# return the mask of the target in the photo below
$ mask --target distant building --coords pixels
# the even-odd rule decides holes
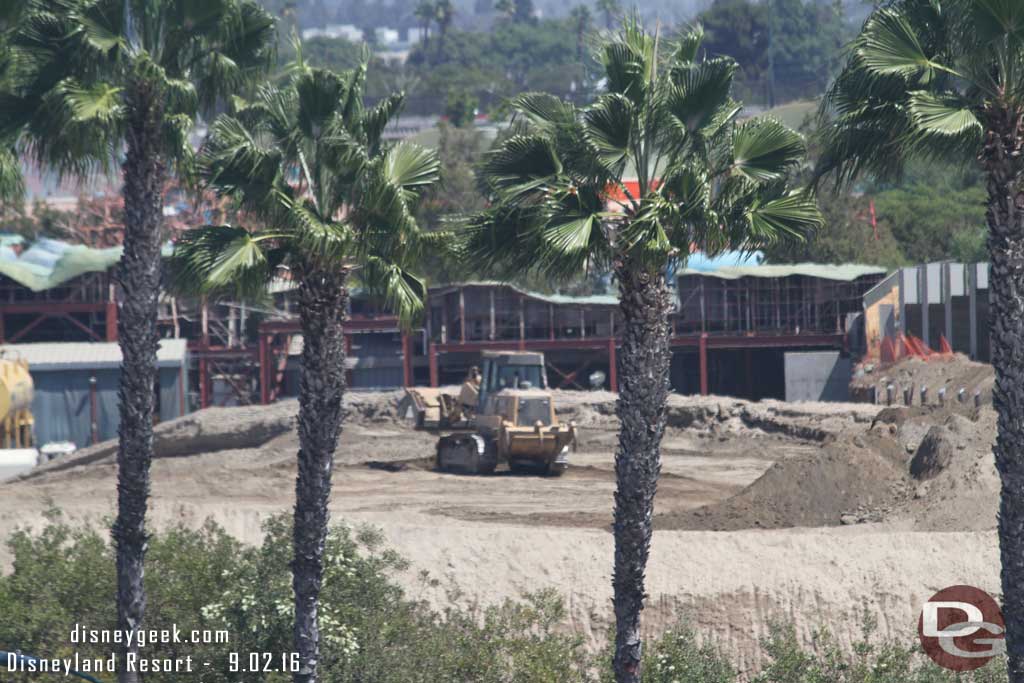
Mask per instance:
[[[414,27],[407,29],[407,42],[411,45],[417,44],[423,42],[427,35],[427,32],[423,29]]]
[[[364,32],[360,29],[350,24],[335,24],[325,26],[321,28],[310,28],[302,30],[302,40],[308,40],[313,38],[322,37],[336,39],[342,38],[352,42],[362,42],[364,39]]]
[[[400,41],[400,35],[398,30],[393,29],[386,27],[377,27],[374,31],[376,41],[378,45],[385,46],[397,45]]]

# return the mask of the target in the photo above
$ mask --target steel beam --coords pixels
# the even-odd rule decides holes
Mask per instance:
[[[700,335],[698,340],[699,356],[700,386],[701,395],[709,395],[707,344],[709,336],[705,333]]]
[[[617,363],[616,344],[614,338],[608,338],[608,345],[609,367],[609,376],[610,390],[615,393],[618,393],[617,370]]]

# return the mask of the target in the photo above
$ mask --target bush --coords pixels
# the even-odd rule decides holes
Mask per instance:
[[[541,592],[496,606],[460,608],[456,593],[440,612],[409,596],[391,579],[394,572],[407,569],[407,562],[385,547],[380,532],[339,525],[331,529],[320,612],[322,639],[322,679],[326,683],[600,683],[610,682],[610,651],[588,656],[581,638],[563,632],[564,606],[555,592]],[[276,653],[275,667],[291,648],[292,599],[290,574],[291,534],[289,517],[277,516],[265,523],[265,539],[259,547],[243,546],[211,522],[196,530],[173,528],[152,537],[147,562],[147,629],[200,629],[212,635],[225,630],[230,641],[193,644],[154,644],[145,648],[142,656],[159,659],[191,656],[206,683],[285,683],[291,676],[282,672],[231,674],[232,651],[244,667],[251,653]],[[70,526],[53,512],[39,532],[17,531],[7,541],[14,557],[13,571],[0,579],[0,650],[16,650],[42,657],[109,657],[116,645],[71,643],[70,634],[76,623],[93,630],[116,628],[114,561],[110,545],[93,529]],[[818,633],[812,650],[802,648],[792,627],[778,624],[763,645],[771,661],[754,679],[754,683],[994,683],[1005,679],[1005,667],[994,663],[973,674],[957,676],[936,667],[918,651],[891,644],[872,644],[873,625],[865,618],[864,637],[848,654],[824,631]],[[700,644],[693,631],[681,626],[647,642],[643,683],[732,683],[740,679],[726,657],[709,644]],[[186,679],[181,674],[159,673],[146,676],[147,683],[168,683]]]
[[[494,607],[433,611],[423,602],[409,599],[390,576],[408,565],[392,551],[384,549],[379,531],[333,526],[327,543],[325,575],[320,607],[322,680],[328,683],[393,683],[585,681],[587,661],[581,638],[555,632],[564,617],[563,605],[552,593],[540,593]],[[211,522],[197,530],[176,527],[151,538],[145,578],[147,591],[146,629],[169,629],[175,624],[185,631],[228,632],[229,643],[155,644],[142,652],[145,658],[177,658],[191,655],[210,683],[233,683],[231,651],[245,667],[251,653],[276,653],[272,666],[279,666],[280,654],[292,651],[291,535],[290,518],[280,515],[267,521],[262,546],[244,547]],[[13,572],[0,578],[0,650],[17,650],[40,657],[108,657],[117,647],[107,644],[73,644],[69,636],[76,623],[90,629],[114,629],[116,625],[114,558],[110,547],[95,530],[67,525],[55,512],[41,532],[17,531],[7,543],[14,557]],[[282,672],[247,672],[244,681],[282,683],[292,678]],[[182,681],[182,674],[162,673],[147,675],[147,683]]]

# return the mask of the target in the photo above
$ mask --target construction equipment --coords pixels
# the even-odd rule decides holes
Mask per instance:
[[[559,424],[547,383],[543,354],[530,352],[504,352],[484,351],[481,369],[472,368],[457,395],[443,389],[407,388],[406,392],[415,410],[417,428],[438,433],[436,460],[438,470],[476,474],[492,473],[499,463],[506,462],[512,471],[533,472],[558,476],[567,469],[569,452],[576,444],[576,428],[572,422],[566,425]]]
[[[7,449],[16,449],[31,448],[33,444],[33,431],[34,421],[31,409],[34,393],[34,387],[27,362],[23,359],[0,355],[0,447]]]

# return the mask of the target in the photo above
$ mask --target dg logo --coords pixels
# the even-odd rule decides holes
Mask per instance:
[[[964,585],[956,585],[941,590],[929,599],[923,606],[918,625],[918,634],[924,650],[931,659],[944,668],[959,672],[977,669],[1005,651],[1005,625],[999,605],[990,595],[975,587]]]

